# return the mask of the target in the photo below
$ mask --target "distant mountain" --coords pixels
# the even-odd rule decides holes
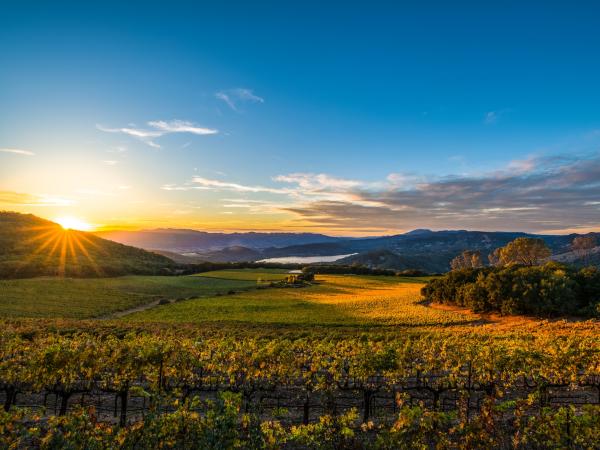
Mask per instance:
[[[112,276],[130,274],[151,274],[168,273],[174,269],[175,263],[164,256],[106,240],[89,233],[72,230],[65,230],[58,224],[35,216],[11,212],[0,212],[0,278],[17,278],[37,276],[51,276],[58,275],[72,277]]]
[[[410,236],[420,235],[424,235],[433,233],[433,231],[429,229],[416,229],[409,232],[405,233],[405,235]]]
[[[405,234],[373,238],[337,240],[333,242],[315,243],[276,248],[266,248],[258,251],[259,255],[248,254],[248,258],[260,259],[291,256],[325,256],[351,254],[355,255],[336,261],[337,264],[360,264],[375,268],[384,268],[401,270],[408,269],[420,269],[432,272],[443,272],[449,269],[450,261],[464,250],[480,250],[483,258],[486,262],[488,254],[495,249],[505,245],[518,237],[537,237],[543,239],[555,255],[568,252],[571,242],[578,235],[537,235],[518,232],[492,232],[457,230],[434,231],[428,230],[415,230]],[[227,256],[217,251],[202,256],[219,261],[227,260]]]
[[[239,262],[254,261],[262,259],[262,251],[240,246],[227,247],[227,248],[209,252],[186,253],[185,256],[192,256],[204,261],[217,262]]]
[[[213,233],[184,229],[158,229],[154,230],[130,231],[108,231],[95,233],[100,237],[124,244],[147,249],[163,250],[177,253],[210,252],[238,246],[259,250],[273,247],[278,248],[299,245],[336,242],[344,239],[319,234],[307,233],[267,233],[259,232],[237,233]]]
[[[402,269],[420,269],[431,272],[443,272],[449,269],[450,261],[464,250],[480,250],[485,262],[490,252],[519,237],[535,237],[543,239],[555,255],[569,253],[572,240],[579,235],[540,235],[517,232],[494,232],[459,230],[434,231],[427,229],[417,229],[404,234],[388,236],[363,238],[340,238],[308,233],[209,233],[194,230],[160,229],[145,231],[118,231],[99,233],[103,237],[131,245],[186,255],[196,261],[228,262],[255,261],[262,259],[295,256],[325,256],[354,254],[335,263],[342,264],[360,264],[375,268]],[[183,260],[171,255],[175,259],[183,264]],[[600,240],[600,234],[594,234]]]
[[[194,264],[206,262],[207,260],[193,254],[181,254],[164,250],[148,250],[154,253],[164,256],[179,264]]]

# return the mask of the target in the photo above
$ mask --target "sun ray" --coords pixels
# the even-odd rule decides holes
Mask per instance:
[[[57,233],[54,243],[51,249],[48,253],[46,259],[46,261],[48,261],[53,257],[57,250],[61,242],[64,241],[64,233]]]
[[[34,235],[34,236],[26,240],[25,243],[28,244],[33,243],[37,241],[42,240],[48,236],[57,235],[60,231],[59,229],[55,227],[55,228],[48,231],[44,233],[38,235]]]
[[[79,232],[78,234],[77,232],[77,237],[82,239],[87,243],[96,249],[104,255],[109,255],[108,251],[100,246],[95,242],[83,233]]]
[[[94,270],[97,274],[98,276],[102,276],[103,274],[102,270],[100,268],[91,256],[88,251],[82,243],[80,242],[79,237],[81,237],[82,236],[73,235],[73,239],[78,248],[80,249],[82,253],[87,259]]]
[[[60,230],[56,229],[54,233],[47,233],[43,234],[48,238],[38,246],[28,257],[23,259],[15,270],[15,274],[17,273],[29,264],[38,255],[47,247],[51,245],[55,240],[59,238]]]
[[[97,276],[102,276],[103,272],[95,260],[94,254],[109,254],[106,250],[95,241],[94,236],[89,236],[86,232],[64,226],[63,227],[52,224],[50,225],[26,227],[27,237],[25,242],[33,246],[34,250],[19,262],[14,272],[16,274],[25,270],[28,265],[39,264],[50,268],[53,264],[52,272],[62,277],[68,276],[72,273],[80,274],[84,273],[84,267],[89,267]],[[86,223],[73,219],[72,224],[84,224]]]
[[[66,263],[67,241],[67,236],[63,235],[61,239],[61,246],[59,262],[58,273],[59,276],[63,277],[65,276],[66,268]]]
[[[70,254],[73,262],[74,262],[73,266],[75,271],[79,274],[81,273],[81,269],[79,261],[79,258],[74,248],[73,241],[73,236],[71,233],[67,234],[68,251]]]

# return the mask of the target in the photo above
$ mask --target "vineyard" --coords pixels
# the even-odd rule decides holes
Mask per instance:
[[[0,448],[279,448],[478,449],[598,448],[600,440],[600,344],[597,321],[552,321],[528,319],[505,322],[483,321],[480,316],[435,309],[422,304],[418,295],[422,282],[388,277],[318,276],[318,285],[300,289],[264,288],[174,302],[117,320],[91,320],[18,318],[2,320],[0,335],[0,398],[4,406],[0,419]]]

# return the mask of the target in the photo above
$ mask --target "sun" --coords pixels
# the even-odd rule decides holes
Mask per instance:
[[[94,227],[90,224],[80,219],[70,216],[64,216],[66,217],[61,217],[54,219],[54,222],[58,223],[63,229],[68,230],[91,231]]]

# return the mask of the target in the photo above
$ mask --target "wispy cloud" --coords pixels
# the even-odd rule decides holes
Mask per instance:
[[[160,131],[164,134],[169,133],[189,133],[199,135],[209,135],[216,134],[218,131],[217,130],[198,126],[190,122],[186,121],[175,120],[170,122],[164,121],[152,121],[148,122],[148,125]]]
[[[511,108],[503,108],[505,109],[498,110],[494,110],[486,112],[486,113],[483,120],[484,124],[489,125],[496,124],[504,114],[511,112]]]
[[[103,160],[105,161],[101,161],[105,164],[110,166],[117,165],[118,163],[118,161],[114,160]]]
[[[158,120],[160,121],[150,121],[146,123],[149,128],[140,128],[133,126],[114,128],[105,127],[99,124],[95,125],[97,129],[104,132],[125,134],[138,139],[150,146],[156,148],[160,148],[160,145],[153,141],[153,139],[169,134],[176,133],[186,133],[198,135],[208,135],[217,134],[219,130],[199,126],[189,121],[176,120],[168,121]]]
[[[600,155],[589,155],[585,157],[565,157],[539,158],[509,165],[506,170],[495,171],[478,176],[458,176],[419,183],[407,189],[400,189],[392,184],[384,185],[378,190],[352,189],[351,193],[355,198],[368,201],[374,200],[378,204],[368,207],[356,201],[318,201],[292,206],[287,209],[304,220],[323,226],[339,227],[344,226],[360,227],[371,226],[375,223],[383,229],[403,230],[425,226],[434,228],[513,229],[536,231],[567,229],[577,226],[600,228],[600,209],[597,203],[600,198]],[[522,170],[514,170],[515,165]]]
[[[192,178],[191,182],[181,185],[167,184],[160,187],[164,190],[177,190],[182,191],[198,189],[203,190],[228,191],[257,193],[261,192],[265,193],[282,194],[290,194],[290,190],[265,187],[261,186],[254,186],[228,182],[196,176]]]
[[[369,229],[378,228],[383,232],[426,227],[442,229],[463,228],[488,230],[517,229],[528,231],[565,230],[579,227],[600,229],[600,153],[582,155],[559,155],[515,161],[498,170],[476,175],[458,175],[439,178],[430,178],[411,174],[393,173],[378,182],[341,178],[326,174],[295,173],[276,176],[272,180],[274,186],[248,185],[226,181],[196,177],[182,186],[172,185],[162,188],[173,190],[192,190],[227,191],[256,197],[252,200],[242,199],[227,199],[222,206],[239,210],[274,211],[292,213],[302,225],[341,230]],[[281,200],[272,203],[260,195],[277,194]],[[266,203],[263,208],[252,201]]]
[[[227,104],[232,110],[236,112],[240,112],[240,105],[244,103],[264,103],[264,99],[254,94],[252,90],[245,88],[235,88],[221,91],[215,93],[215,97],[220,100]]]
[[[0,148],[0,152],[5,153],[9,153],[26,156],[34,156],[35,154],[34,152],[27,150],[12,148]]]
[[[22,193],[11,191],[0,191],[0,204],[15,206],[43,207],[52,206],[70,206],[74,204],[72,200],[52,195],[44,194],[36,194]]]

